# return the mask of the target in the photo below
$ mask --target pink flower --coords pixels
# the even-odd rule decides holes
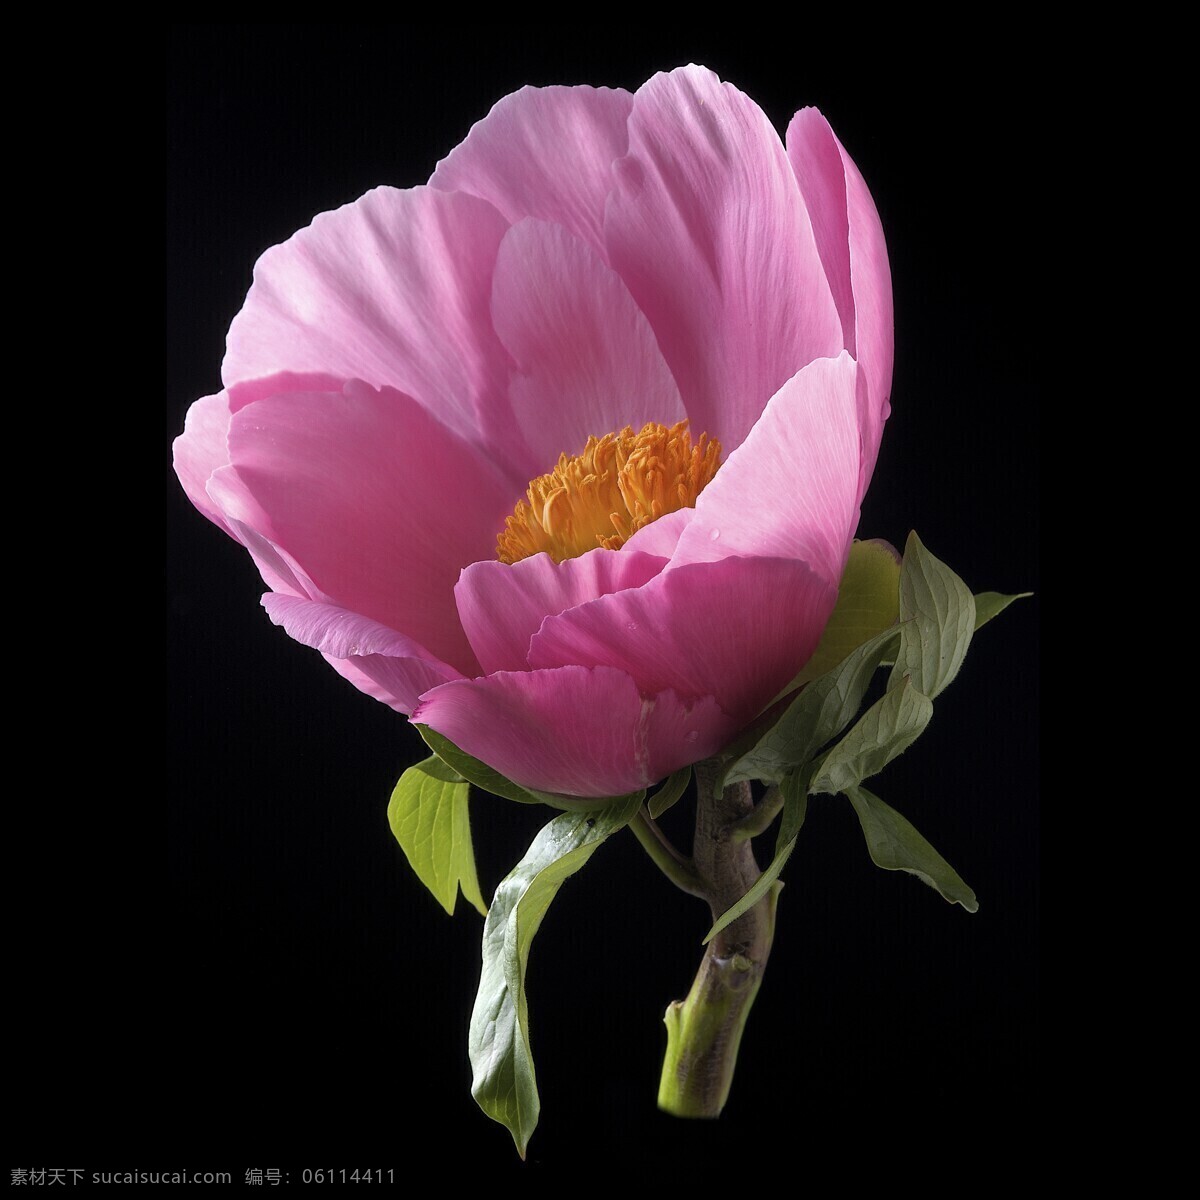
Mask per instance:
[[[250,550],[270,590],[262,600],[273,621],[324,656],[347,679],[523,785],[581,797],[627,793],[720,750],[810,657],[832,608],[888,410],[893,344],[890,279],[881,225],[863,179],[817,110],[800,110],[789,125],[785,148],[756,104],[705,69],[691,66],[654,77],[635,93],[589,87],[524,89],[503,99],[437,167],[428,187],[376,190],[313,223],[260,258],[247,299],[229,332],[221,392],[196,401],[175,447],[176,471],[194,505]],[[700,479],[695,503],[632,529],[571,558],[566,549],[500,562],[496,539],[531,483],[595,437],[684,421],[721,444],[720,469]],[[586,466],[566,464],[571,486],[548,485],[577,527],[584,524]],[[689,446],[678,430],[649,431],[650,449],[687,474]],[[518,513],[517,532],[542,533]]]

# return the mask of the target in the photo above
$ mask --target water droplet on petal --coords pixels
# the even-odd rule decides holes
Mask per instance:
[[[359,647],[355,644],[350,646],[348,650],[348,656],[354,656],[358,655],[359,651]]]
[[[638,627],[637,622],[629,622],[627,625],[627,630],[632,633],[637,631]]]
[[[714,528],[710,533],[710,539],[714,541],[718,540],[721,535],[720,530]]]
[[[695,742],[699,736],[699,732],[695,730],[686,732],[685,739],[689,742]]]

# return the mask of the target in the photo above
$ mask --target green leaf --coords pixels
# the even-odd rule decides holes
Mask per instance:
[[[414,726],[429,747],[461,776],[475,786],[494,795],[521,803],[532,804],[546,804],[565,811],[591,811],[613,803],[613,797],[579,797],[541,791],[516,784],[486,764],[464,752],[448,739],[427,726],[418,724]],[[642,798],[645,794],[644,790],[636,794]]]
[[[848,788],[847,793],[860,822],[871,858],[876,865],[886,870],[902,870],[914,875],[936,890],[949,902],[959,904],[972,914],[978,910],[978,903],[974,892],[907,819],[863,787]]]
[[[1034,594],[1030,592],[1007,595],[995,592],[984,592],[974,595],[975,607],[975,620],[974,627],[976,631],[993,618],[997,616],[1016,600],[1030,597]]]
[[[883,540],[854,541],[840,585],[837,601],[815,653],[787,690],[818,678],[837,667],[859,646],[895,624],[899,618],[900,555],[890,544]]]
[[[483,915],[487,911],[477,879],[468,814],[468,783],[435,755],[405,771],[395,786],[388,807],[388,819],[393,832],[414,871],[448,914],[453,914],[460,885],[464,898]]]
[[[779,785],[784,793],[784,807],[773,860],[741,899],[719,917],[703,940],[706,945],[716,934],[751,908],[769,892],[792,853],[807,812],[808,787],[812,772],[798,772],[789,773]]]
[[[925,548],[915,532],[911,532],[906,545],[900,576],[900,617],[902,622],[913,621],[919,637],[905,637],[902,641],[888,688],[895,687],[904,676],[909,676],[916,691],[932,700],[953,680],[967,651],[975,625],[975,603],[972,594],[959,577]]]
[[[565,880],[582,868],[601,843],[628,823],[640,807],[644,792],[635,796],[625,797],[592,814],[566,813],[552,820],[538,833],[523,859],[497,889],[484,926],[482,975],[470,1022],[469,1049],[473,1072],[472,1094],[485,1113],[508,1128],[522,1158],[537,1122],[540,1106],[529,1042],[527,1001],[524,984],[530,946],[550,904]]]
[[[933,704],[906,678],[872,706],[841,741],[824,758],[811,791],[819,793],[836,793],[845,791],[882,770],[885,765],[904,751],[924,730],[932,716]]]
[[[692,768],[688,766],[673,773],[656,793],[648,800],[647,805],[650,817],[656,820],[679,801],[691,780]]]
[[[768,782],[779,782],[790,772],[806,764],[823,746],[841,733],[856,715],[874,672],[882,660],[900,642],[900,629],[887,629],[854,650],[838,667],[808,684],[788,706],[773,726],[763,734],[755,745],[730,764],[724,775],[724,786],[743,780],[758,779]]]

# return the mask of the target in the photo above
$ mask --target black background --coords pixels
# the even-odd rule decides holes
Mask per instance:
[[[956,1123],[1006,1129],[1036,1090],[1038,598],[1018,605],[981,633],[927,735],[873,785],[927,835],[980,895],[980,913],[971,917],[910,877],[873,868],[848,803],[817,798],[784,879],[775,952],[745,1037],[732,1099],[718,1126],[672,1121],[654,1109],[665,1004],[687,992],[708,920],[700,904],[669,887],[626,834],[608,843],[558,897],[535,944],[529,977],[532,1035],[544,1112],[525,1167],[471,1099],[465,1033],[477,977],[481,919],[464,905],[449,919],[411,875],[385,824],[390,787],[423,748],[400,717],[358,693],[269,622],[257,603],[263,587],[246,553],[191,509],[169,470],[169,447],[193,398],[217,390],[224,335],[248,288],[255,257],[312,219],[378,184],[417,186],[498,98],[528,82],[637,86],[657,70],[701,61],[752,95],[781,130],[798,106],[819,106],[869,181],[891,252],[897,328],[893,411],[859,531],[901,544],[911,527],[976,590],[1037,590],[1037,415],[1041,344],[1026,208],[1023,115],[994,79],[939,53],[896,59],[835,37],[765,28],[659,37],[615,28],[480,28],[466,23],[441,35],[394,26],[176,26],[166,37],[166,414],[159,451],[166,513],[167,627],[165,766],[137,847],[117,858],[106,883],[135,900],[121,955],[91,985],[89,1007],[105,1036],[71,1041],[90,1132],[129,1152],[201,1154],[212,1167],[399,1167],[451,1137],[451,1172],[560,1171],[585,1152],[626,1168],[727,1163],[758,1137],[782,1155],[829,1118],[860,1130],[912,1124],[934,1140]],[[473,803],[473,834],[487,895],[550,813],[479,796]],[[109,1071],[137,1081],[132,1107],[110,1111],[95,1080]],[[80,944],[104,946],[109,932],[84,918]]]

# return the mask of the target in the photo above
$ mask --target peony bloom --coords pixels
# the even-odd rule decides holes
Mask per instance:
[[[174,450],[177,473],[195,507],[248,548],[270,590],[262,600],[271,618],[362,690],[432,728],[521,785],[576,796],[630,792],[720,750],[771,700],[812,654],[833,605],[888,411],[893,335],[889,270],[880,222],[864,181],[819,112],[805,108],[791,120],[784,146],[756,104],[705,69],[691,66],[654,77],[635,93],[587,87],[526,88],[501,100],[420,188],[380,188],[314,222],[260,258],[245,305],[230,327],[220,393],[196,401]]]

